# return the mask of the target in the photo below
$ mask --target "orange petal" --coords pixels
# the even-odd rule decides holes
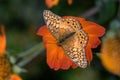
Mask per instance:
[[[65,55],[63,50],[62,47],[58,47],[57,45],[53,44],[46,44],[47,48],[47,62],[50,68],[56,70],[61,69],[66,70],[70,68],[70,66],[74,63],[68,58],[69,57]],[[73,67],[76,68],[75,64]]]
[[[56,61],[58,56],[57,55],[57,48],[58,48],[56,44],[46,44],[47,56],[47,63],[49,66],[49,67],[53,69],[57,66],[60,66],[55,64],[57,64]]]
[[[59,47],[57,51],[58,51],[58,58],[60,66],[59,69],[67,70],[68,69],[72,66],[74,67],[72,68],[77,68],[77,64],[76,66],[64,52],[62,48],[63,47]]]
[[[37,35],[39,35],[43,37],[43,40],[44,44],[48,44],[46,43],[52,44],[56,44],[57,42],[57,40],[52,36],[47,27],[48,26],[42,26],[42,28],[41,26],[37,32]]]
[[[42,26],[38,29],[37,34],[37,35],[42,36],[51,36],[51,35],[46,25],[45,25],[43,26]]]
[[[72,63],[70,59],[69,60],[68,56],[66,56],[62,48],[60,46],[58,49],[58,63],[59,61],[58,65],[59,63],[59,68],[57,69],[61,69],[65,70],[69,69]]]
[[[6,46],[6,39],[4,27],[3,25],[1,28],[0,41],[0,54],[4,54]]]
[[[48,8],[51,8],[53,5],[51,1],[52,0],[45,0],[45,2]]]
[[[67,0],[69,5],[71,5],[73,1],[74,0]]]
[[[102,36],[105,32],[105,28],[93,22],[86,21],[86,27],[83,27],[83,28],[88,34],[92,34],[98,36],[98,37]]]
[[[46,43],[53,44],[57,44],[57,40],[52,36],[51,37],[49,36],[45,37],[43,37],[43,41]]]
[[[21,78],[17,75],[16,74],[12,74],[10,77],[11,79],[9,80],[22,80],[22,78]]]
[[[91,48],[96,48],[101,42],[98,37],[93,35],[89,35],[88,44]]]
[[[51,37],[44,37],[42,38],[44,43],[44,47],[46,48],[46,44],[57,44],[57,42],[55,38]]]
[[[58,58],[58,59],[60,63],[59,62],[60,66],[60,69],[66,70],[70,68],[72,65],[72,68],[77,68],[77,65],[73,63],[70,59],[64,52],[61,46],[60,48],[59,46],[58,51],[58,55],[59,53]]]
[[[45,2],[48,8],[50,8],[56,5],[58,5],[59,1],[60,0],[45,0]]]
[[[55,70],[62,69],[68,69],[68,66],[70,66],[68,63],[66,67],[65,64],[66,64],[65,62],[63,67],[63,61],[66,61],[65,55],[61,47],[59,47],[55,44],[46,44],[47,50],[47,62],[50,68]],[[69,60],[68,59],[68,61],[69,61]],[[61,67],[61,65],[62,65],[62,66]]]
[[[92,61],[92,53],[91,49],[89,45],[87,45],[85,49],[86,49],[86,57],[89,63]]]
[[[61,69],[65,70],[69,69],[72,64],[72,60],[71,62],[70,57],[69,59],[67,55],[64,54],[66,53],[61,54],[61,57],[62,55],[60,62],[61,60]]]
[[[75,63],[72,63],[72,68],[74,69],[78,67]]]

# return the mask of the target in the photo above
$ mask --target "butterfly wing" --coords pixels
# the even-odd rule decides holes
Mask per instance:
[[[81,30],[77,32],[72,36],[67,39],[62,43],[62,47],[63,47],[65,53],[70,57],[72,61],[82,68],[86,68],[87,66],[87,61],[85,51],[85,47],[87,43],[88,38],[86,33],[82,30]]]
[[[76,19],[72,18],[63,18],[55,14],[48,10],[44,10],[43,15],[45,21],[49,30],[54,37],[58,40],[61,41],[67,37],[65,36],[67,36],[72,33],[77,31],[78,30],[82,29],[81,28],[80,24]]]

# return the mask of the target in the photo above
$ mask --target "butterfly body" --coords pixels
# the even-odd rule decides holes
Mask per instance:
[[[45,10],[43,13],[44,18],[48,28],[51,33],[55,38],[57,40],[59,45],[62,46],[62,47],[64,51],[70,59],[74,62],[79,66],[83,68],[87,67],[87,61],[85,51],[85,47],[87,43],[88,39],[87,33],[83,30],[82,31],[82,27],[78,21],[74,18],[63,18],[55,14],[48,10]]]

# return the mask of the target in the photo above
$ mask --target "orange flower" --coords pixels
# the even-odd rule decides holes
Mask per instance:
[[[11,65],[7,57],[5,56],[7,55],[0,55],[0,80],[4,80],[8,79],[11,73]]]
[[[110,38],[106,38],[102,46],[101,51],[100,58],[104,67],[110,72],[112,73],[120,76],[120,40],[118,38],[114,37]]]
[[[22,80],[22,78],[15,74],[11,74],[10,79],[11,80]]]
[[[37,33],[39,35],[43,37],[44,45],[47,51],[47,62],[50,68],[54,69],[55,70],[61,69],[66,70],[70,68],[70,66],[73,68],[77,68],[77,65],[72,62],[69,58],[70,57],[66,56],[62,48],[63,47],[58,46],[57,43],[56,39],[52,36],[45,25],[41,27],[40,27]],[[88,42],[85,49],[86,51],[86,56],[89,63],[91,62],[92,58],[92,53],[91,48],[95,48],[102,42],[99,40],[99,36],[100,37],[105,33],[105,29],[101,26],[93,22],[87,21],[83,18],[74,17],[70,16],[65,16],[67,17],[62,17],[64,18],[69,17],[76,18],[76,21],[77,19],[80,23],[83,29],[88,35],[89,39],[88,38]]]
[[[1,26],[0,30],[1,28],[0,32],[1,30],[0,39],[0,55],[3,55],[5,51],[6,45],[6,38],[5,33],[4,26]]]
[[[48,8],[50,8],[54,6],[58,5],[59,1],[60,0],[45,0],[45,2]]]
[[[0,34],[1,32],[0,37],[0,80],[8,80],[9,77],[10,79],[11,80],[22,80],[18,75],[12,74],[11,76],[12,68],[11,70],[11,65],[8,59],[4,53],[5,52],[6,44],[6,38],[5,33],[4,26],[1,26],[0,30],[1,28],[0,32],[1,30]]]
[[[74,0],[67,0],[69,5],[71,5],[73,1]]]

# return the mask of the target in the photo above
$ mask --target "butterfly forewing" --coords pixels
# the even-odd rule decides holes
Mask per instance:
[[[58,16],[50,11],[46,10],[44,10],[43,15],[44,19],[49,30],[52,34],[58,41],[59,37],[59,31],[58,33],[60,24],[62,18]]]
[[[87,43],[88,39],[88,37],[84,30],[82,30],[82,28],[80,24],[76,19],[71,17],[69,18],[70,17],[63,18],[55,14],[48,10],[45,10],[43,13],[44,18],[48,28],[51,33],[54,37],[55,38],[59,41],[58,42],[62,47],[64,51],[67,55],[68,56],[69,56],[71,60],[77,64],[79,66],[83,68],[85,68],[87,65],[87,61],[85,51],[85,47]]]
[[[74,32],[76,32],[76,31],[81,29],[81,27],[79,23],[76,19],[72,18],[62,18],[59,16],[51,12],[52,11],[45,10],[43,13],[44,18],[48,28],[53,36],[59,41],[63,40],[65,38],[70,34]]]

